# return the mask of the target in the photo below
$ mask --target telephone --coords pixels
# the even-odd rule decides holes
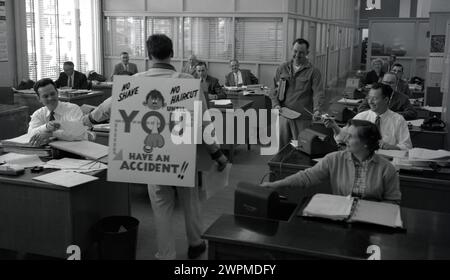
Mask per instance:
[[[421,126],[422,129],[432,131],[441,131],[445,129],[446,125],[447,124],[440,119],[435,116],[433,116],[433,117],[426,120],[424,122]]]

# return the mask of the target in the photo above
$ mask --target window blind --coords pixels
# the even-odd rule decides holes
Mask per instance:
[[[92,40],[83,40],[93,33],[85,30],[92,30],[92,25],[95,18],[88,11],[92,10],[93,5],[96,1],[80,0],[25,0],[26,9],[27,43],[27,57],[29,66],[28,71],[30,79],[37,80],[44,78],[56,79],[62,70],[63,63],[66,61],[72,61],[75,65],[75,69],[84,72],[93,65],[93,54]]]
[[[188,17],[184,19],[184,57],[188,57],[192,54],[194,54],[200,59],[219,59],[227,60],[231,59],[232,49],[232,18],[210,18]]]
[[[164,34],[171,38],[173,42],[174,46],[174,57],[179,57],[179,44],[178,44],[180,33],[179,26],[180,28],[180,22],[179,18],[147,18],[147,34],[146,38],[153,34]]]
[[[284,45],[283,42],[283,32],[282,19],[275,18],[271,19],[264,19],[240,18],[236,20],[236,57],[238,60],[253,61],[278,62],[282,60],[283,50]]]
[[[144,18],[138,17],[108,17],[105,21],[105,56],[119,56],[123,52],[128,52],[131,57],[145,57],[145,52],[144,25]]]

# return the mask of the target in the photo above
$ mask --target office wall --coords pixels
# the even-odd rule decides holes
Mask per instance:
[[[14,20],[14,0],[6,0],[6,4],[7,30],[8,57],[8,61],[4,62],[0,62],[0,87],[9,87],[13,86],[16,82],[16,58],[15,43],[16,37],[15,39]]]
[[[273,85],[273,76],[278,65],[291,57],[291,42],[298,37],[307,38],[311,43],[311,50],[310,59],[317,62],[324,74],[328,60],[326,46],[328,39],[328,24],[349,28],[356,26],[357,11],[355,11],[356,0],[284,0],[280,1],[266,0],[170,0],[163,1],[153,0],[132,0],[124,2],[120,0],[103,0],[103,12],[106,17],[123,16],[181,18],[186,17],[218,17],[233,18],[233,23],[239,19],[277,19],[282,20],[283,44],[282,57],[278,60],[260,61],[253,59],[241,59],[242,68],[250,68],[263,84]],[[209,64],[210,74],[218,78],[223,84],[225,75],[230,71],[227,58],[222,60],[217,58],[207,59],[201,58]],[[179,43],[178,55],[174,58],[173,63],[178,70],[186,62],[188,55],[182,51],[182,32],[177,31]],[[340,68],[339,76],[343,76],[351,67],[351,50],[350,46],[345,46],[346,50],[341,50],[341,62],[345,62],[345,67]],[[111,66],[118,62],[119,58],[114,53],[104,57],[105,74],[109,76],[112,71]],[[134,57],[139,65],[143,65],[148,68],[150,64],[145,57]],[[233,39],[232,54],[237,57],[237,49],[238,41]],[[236,23],[231,29],[237,28]],[[320,44],[315,46],[317,40]]]

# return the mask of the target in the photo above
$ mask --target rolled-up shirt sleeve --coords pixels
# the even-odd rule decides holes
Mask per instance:
[[[400,203],[401,199],[401,193],[400,188],[399,177],[398,172],[394,169],[396,168],[392,166],[392,167],[387,169],[385,175],[383,178],[384,191],[383,196],[383,200],[396,203]]]
[[[29,124],[28,133],[29,135],[33,135],[47,132],[46,125],[47,124],[46,120],[45,111],[41,109],[35,112],[34,112],[32,116],[31,115],[31,120]]]
[[[397,135],[398,142],[397,147],[401,149],[402,150],[408,150],[413,148],[412,142],[410,136],[409,130],[406,121],[403,121],[398,124]]]
[[[301,171],[282,180],[277,183],[280,185],[285,186],[293,188],[299,187],[303,188],[307,188],[312,186],[317,185],[322,182],[329,180],[330,168],[331,168],[332,154],[328,155],[322,160],[314,166],[308,169]]]

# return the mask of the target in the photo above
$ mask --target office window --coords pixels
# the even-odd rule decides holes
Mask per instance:
[[[180,57],[181,52],[180,51],[181,44],[179,44],[180,37],[181,31],[180,18],[147,18],[147,33],[146,38],[153,34],[164,34],[171,38],[174,45],[174,57],[176,58]]]
[[[284,44],[283,41],[283,28],[282,19],[273,18],[275,19],[266,18],[268,19],[241,19],[236,19],[236,58],[240,60],[250,61],[254,61],[277,62],[282,60]]]
[[[192,53],[196,54],[199,59],[212,59],[227,60],[231,59],[232,53],[232,18],[206,18],[188,17],[184,19],[184,57],[188,57]]]
[[[94,63],[94,50],[92,38],[95,17],[92,13],[96,1],[86,0],[26,0],[26,21],[29,74],[30,79],[37,80],[44,78],[49,78],[56,79],[62,69],[62,64],[66,61],[73,61],[76,69],[82,72],[93,69]]]
[[[119,56],[123,52],[128,52],[131,57],[146,57],[145,49],[144,28],[144,18],[140,17],[108,17],[105,19],[104,38],[104,48],[105,56]]]

